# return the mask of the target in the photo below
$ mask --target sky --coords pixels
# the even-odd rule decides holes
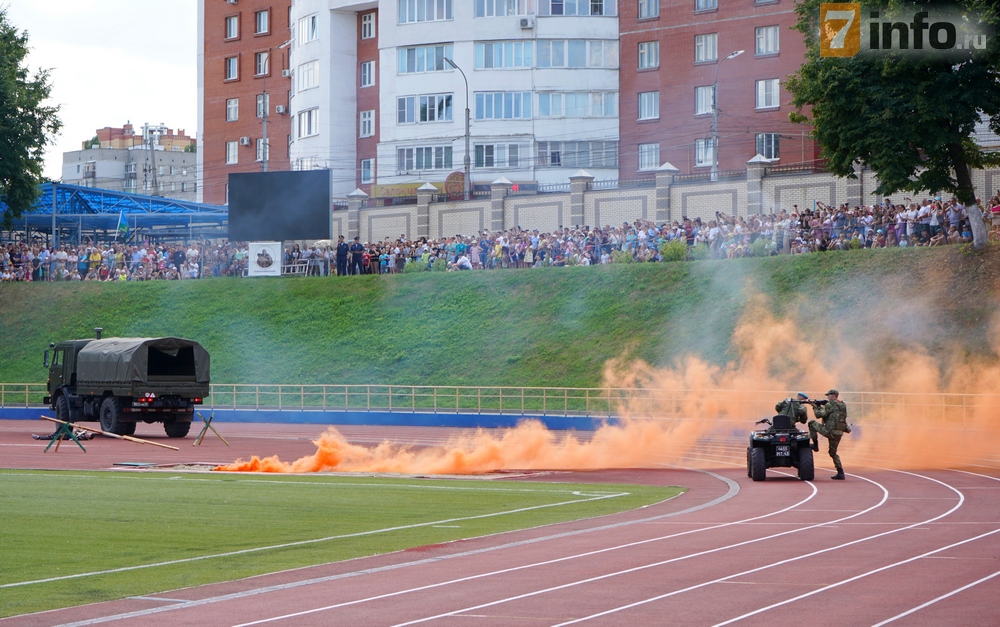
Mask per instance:
[[[26,62],[32,73],[39,68],[51,70],[52,104],[59,105],[63,129],[47,149],[44,175],[57,180],[61,177],[62,152],[80,150],[82,141],[92,138],[98,128],[119,127],[130,121],[138,130],[143,123],[164,124],[173,130],[184,129],[187,135],[194,137],[197,131],[197,0],[0,0],[0,6],[7,6],[7,20],[20,31],[28,31],[30,53]]]

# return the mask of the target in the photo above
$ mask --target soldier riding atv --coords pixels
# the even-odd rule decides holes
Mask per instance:
[[[795,426],[795,419],[788,415],[776,415],[771,419],[763,419],[754,424],[769,424],[769,429],[753,431],[749,435],[750,443],[747,449],[747,469],[748,477],[755,481],[763,481],[766,477],[766,469],[773,467],[794,467],[798,469],[798,478],[808,482],[814,480],[814,470],[813,451],[810,447],[809,433],[798,430]]]

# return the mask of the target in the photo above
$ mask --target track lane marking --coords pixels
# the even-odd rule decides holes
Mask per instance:
[[[994,578],[1000,575],[1000,571],[997,572],[970,583],[913,608],[876,624],[871,627],[881,627],[897,620],[903,618],[927,607]]]

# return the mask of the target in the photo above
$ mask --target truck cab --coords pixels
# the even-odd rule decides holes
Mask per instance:
[[[48,396],[42,399],[44,403],[49,404],[64,390],[71,394],[75,394],[76,380],[76,359],[80,350],[93,340],[79,340],[66,341],[56,344],[50,344],[50,349],[45,351],[44,364],[48,368],[47,390]],[[57,416],[61,420],[67,420],[67,417]]]

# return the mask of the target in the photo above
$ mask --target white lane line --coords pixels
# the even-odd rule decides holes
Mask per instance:
[[[961,587],[897,615],[876,624],[871,627],[881,627],[932,605],[996,577],[1000,575],[1000,571],[999,571]]]
[[[9,583],[0,585],[0,589],[9,588],[116,573],[194,562],[210,559],[248,554],[271,550],[295,547],[349,538],[368,536],[456,522],[490,518],[536,510],[608,499],[624,496],[628,493],[619,493],[521,508],[505,511],[412,524],[331,536],[227,552],[132,566],[26,581]]]
[[[353,577],[392,571],[404,568],[420,566],[524,546],[636,525],[695,512],[712,507],[733,498],[740,491],[737,483],[727,478],[708,471],[694,470],[726,483],[728,487],[727,493],[707,502],[681,510],[635,520],[630,520],[506,543],[467,551],[356,571],[274,585],[192,601],[182,605],[152,608],[90,619],[61,625],[56,627],[78,627],[147,616],[164,612],[235,600]],[[567,523],[551,523],[537,527],[482,536],[477,539],[503,536]],[[682,493],[667,500],[679,497]]]
[[[963,544],[979,538],[991,535],[1000,531],[999,529],[940,549],[931,551],[919,556],[905,560],[864,573],[797,596],[742,615],[718,624],[713,627],[721,627],[784,605],[809,597],[867,576],[903,564],[911,562],[922,557],[935,554],[949,548]],[[881,533],[869,539],[878,537],[921,526],[945,517],[958,510],[965,503],[965,497],[963,493],[949,484],[927,476],[905,471],[893,470],[891,471],[924,479],[937,483],[951,490],[959,495],[959,501],[951,510],[932,519],[896,530]],[[857,542],[856,541],[840,546],[848,546]]]
[[[234,627],[247,627],[331,610],[367,602],[389,598],[494,576],[601,554],[710,530],[780,514],[795,508],[813,498],[818,491],[812,485],[812,493],[800,502],[778,511],[741,521],[736,521],[678,533],[585,552],[499,570],[487,572],[413,588],[405,589],[379,595],[283,615],[240,624]],[[642,522],[647,522],[655,519],[648,519]],[[733,484],[732,480],[724,479]],[[680,512],[671,515],[677,516]]]
[[[948,469],[956,472],[966,474],[979,477],[988,479],[994,481],[1000,482],[1000,478],[995,477],[983,474],[966,471],[954,469]]]
[[[880,507],[888,501],[888,491],[880,484],[872,480],[862,477],[858,477],[875,485],[882,489],[883,495],[878,503],[862,511],[843,518],[749,540],[661,561],[576,581],[499,600],[415,620],[397,624],[393,627],[402,627],[465,613],[471,611],[569,588],[584,584],[602,580],[621,575],[628,574],[660,566],[764,541],[825,526],[862,515]],[[559,624],[566,625],[613,613],[632,606],[639,605],[656,599],[651,599],[645,601],[611,610],[573,621]],[[816,494],[816,489],[811,482],[807,482],[814,491],[810,498]],[[662,596],[669,596],[688,590],[682,590]],[[742,521],[735,523],[728,523],[714,528],[736,524]],[[775,515],[783,512],[776,512],[768,515]],[[708,585],[716,582],[709,582],[701,585]],[[798,557],[784,562],[794,561]],[[696,586],[689,589],[694,589],[701,586]]]

